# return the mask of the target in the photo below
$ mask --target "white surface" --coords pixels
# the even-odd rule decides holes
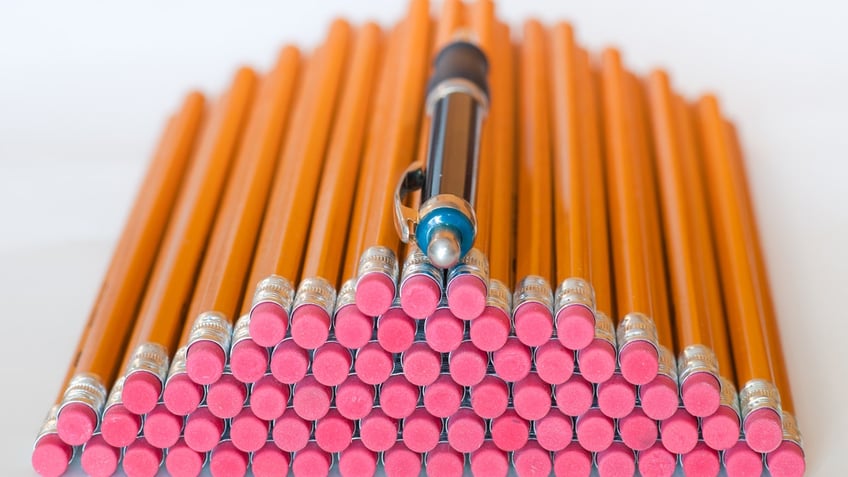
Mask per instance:
[[[285,41],[313,45],[324,33],[331,17],[340,14],[357,21],[373,17],[383,23],[399,18],[405,2],[251,2],[238,9],[232,4],[185,2],[142,2],[122,7],[104,2],[4,3],[0,10],[0,265],[0,302],[9,327],[0,358],[3,433],[0,442],[0,475],[31,475],[29,461],[32,439],[55,394],[149,156],[164,121],[190,86],[218,93],[238,64],[248,63],[265,69]],[[845,186],[848,175],[846,116],[848,109],[848,32],[843,21],[848,15],[843,4],[823,5],[803,1],[780,7],[773,2],[514,2],[499,5],[500,15],[514,22],[534,14],[550,23],[556,19],[572,20],[580,40],[595,50],[610,43],[622,47],[627,64],[644,73],[654,65],[670,69],[675,86],[691,96],[709,89],[719,93],[726,112],[737,122],[742,136],[800,422],[806,441],[810,476],[848,475],[846,449],[848,370],[841,356],[848,340],[843,304],[848,287],[848,203]]]

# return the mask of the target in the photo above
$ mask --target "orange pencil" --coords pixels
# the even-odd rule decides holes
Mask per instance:
[[[515,286],[513,320],[516,335],[521,342],[529,346],[539,346],[551,338],[553,330],[552,304],[553,298],[550,282],[553,274],[552,185],[551,143],[548,104],[545,94],[548,89],[548,74],[546,66],[547,52],[546,32],[538,21],[530,20],[524,25],[524,42],[521,49],[519,84],[521,112],[520,148],[518,174],[518,197],[516,257],[516,278],[518,282]]]
[[[58,415],[63,406],[77,407],[79,420],[71,425],[69,440],[79,443],[87,441],[97,424],[100,408],[105,403],[107,375],[88,374],[95,358],[90,354],[98,347],[116,347],[111,332],[120,333],[121,324],[111,322],[124,322],[128,332],[132,324],[124,316],[132,316],[142,297],[147,276],[158,254],[159,242],[169,220],[170,211],[180,189],[203,113],[204,99],[200,93],[191,93],[186,97],[179,112],[168,121],[144,181],[145,187],[139,194],[129,216],[127,225],[118,243],[109,268],[99,295],[84,328],[55,405],[51,408],[40,430],[33,449],[32,464],[35,471],[42,475],[58,475],[64,472],[72,456],[72,450],[58,434]],[[113,349],[112,361],[117,361],[120,349]],[[68,396],[72,385],[83,393],[74,391]],[[88,394],[95,389],[96,395]]]
[[[395,297],[398,268],[396,251],[399,241],[394,225],[388,218],[394,216],[395,198],[395,183],[409,164],[409,158],[414,154],[423,104],[422,95],[427,67],[426,56],[429,45],[430,28],[429,5],[426,0],[414,0],[410,5],[401,42],[402,50],[398,72],[396,96],[391,105],[391,120],[385,124],[385,142],[370,142],[364,154],[379,154],[382,166],[373,180],[369,196],[362,204],[366,214],[359,228],[352,229],[353,236],[362,240],[349,244],[347,253],[361,254],[357,272],[356,293],[356,305],[364,315],[379,316],[389,309]]]

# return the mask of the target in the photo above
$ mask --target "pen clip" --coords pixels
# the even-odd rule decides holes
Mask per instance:
[[[411,164],[401,176],[397,185],[394,196],[394,220],[397,231],[403,243],[409,243],[415,241],[415,233],[419,218],[417,210],[403,204],[404,199],[408,193],[420,189],[424,184],[423,162],[418,161]]]

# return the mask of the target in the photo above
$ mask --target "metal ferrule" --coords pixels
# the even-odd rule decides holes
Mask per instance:
[[[34,448],[42,438],[48,435],[57,434],[57,427],[58,415],[60,408],[60,404],[55,404],[50,408],[43,421],[34,442]]]
[[[143,343],[135,349],[125,369],[125,376],[129,376],[136,372],[147,372],[157,377],[162,383],[166,379],[169,367],[169,358],[167,350],[164,346],[156,343]]]
[[[740,407],[743,424],[746,418],[752,412],[761,409],[771,409],[780,416],[782,413],[779,392],[776,386],[767,380],[755,378],[750,380],[744,385],[739,394]]]
[[[720,375],[719,379],[720,383],[720,405],[725,406],[734,410],[738,417],[740,414],[739,400],[735,385],[728,379]]]
[[[249,333],[250,323],[250,314],[245,314],[238,319],[235,324],[233,328],[233,332],[230,351],[236,346],[239,342],[247,340],[251,338]]]
[[[396,282],[399,274],[397,258],[394,251],[385,246],[371,246],[362,254],[359,263],[357,274],[357,279],[371,273],[381,273],[387,276],[394,282]]]
[[[104,408],[104,416],[106,411],[115,405],[122,404],[122,393],[126,378],[126,376],[121,376],[115,383],[112,388],[110,392]]]
[[[507,316],[511,316],[512,300],[512,295],[508,287],[502,282],[496,279],[490,279],[489,282],[486,305],[496,308],[504,312]]]
[[[678,378],[676,362],[674,355],[669,349],[662,345],[658,345],[657,349],[658,351],[658,375],[662,375],[671,379],[674,383],[678,383]]]
[[[167,382],[173,378],[174,376],[187,373],[186,365],[187,351],[187,347],[183,346],[178,349],[175,354],[171,364],[166,382],[166,388],[167,386]]]
[[[803,443],[802,436],[795,417],[790,412],[782,411],[783,440],[793,442],[801,448],[803,449]]]
[[[470,275],[480,279],[483,283],[488,285],[489,279],[489,263],[485,254],[477,248],[471,248],[467,254],[462,258],[458,264],[449,270],[447,278],[447,282],[449,283],[456,278],[463,275]]]
[[[334,286],[325,279],[320,277],[310,277],[302,280],[300,284],[293,304],[292,313],[299,308],[305,305],[314,305],[319,307],[325,311],[329,317],[333,315],[336,299],[336,291]]]
[[[594,313],[596,307],[595,300],[595,295],[593,287],[584,279],[575,277],[571,277],[564,280],[557,288],[555,296],[555,304],[554,308],[557,313],[569,306],[576,305],[583,306]]]
[[[189,335],[187,348],[189,348],[194,344],[203,341],[207,341],[215,343],[225,351],[229,351],[232,335],[232,325],[221,312],[210,311],[202,313],[196,318]]]
[[[335,307],[334,307],[336,311],[346,306],[355,305],[356,279],[350,279],[345,281],[337,295]]]
[[[631,312],[624,316],[619,324],[616,334],[619,351],[632,342],[639,341],[643,341],[647,342],[657,349],[659,355],[657,330],[652,319],[643,313],[635,312]]]
[[[699,344],[696,344],[685,347],[678,357],[678,372],[681,385],[691,376],[697,373],[708,373],[713,376],[717,377],[719,373],[717,357],[713,351],[709,347]]]
[[[599,311],[595,311],[595,332],[594,339],[598,340],[602,340],[610,344],[615,350],[616,344],[616,337],[614,325],[610,317],[603,312]]]
[[[443,289],[443,271],[431,263],[428,257],[415,243],[409,245],[409,252],[404,262],[401,274],[400,284],[400,289],[403,290],[403,285],[410,277],[424,275],[431,279],[438,285],[440,289]]]
[[[252,309],[260,304],[269,302],[277,304],[287,313],[290,311],[295,292],[293,286],[289,280],[283,277],[276,275],[271,275],[260,281],[255,290],[252,301]]]
[[[73,377],[64,393],[62,401],[60,406],[60,410],[66,406],[73,403],[78,403],[83,404],[91,408],[99,418],[107,397],[107,390],[97,375],[92,373],[80,373]]]
[[[547,280],[542,277],[534,275],[528,275],[519,282],[514,293],[513,303],[514,305],[514,311],[519,309],[524,304],[533,302],[541,304],[551,310],[553,305],[553,293]]]

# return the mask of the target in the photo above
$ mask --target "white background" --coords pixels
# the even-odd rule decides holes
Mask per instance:
[[[1,475],[31,475],[29,461],[32,438],[55,395],[148,159],[164,121],[190,87],[219,93],[239,63],[267,69],[281,44],[294,41],[311,47],[323,36],[331,18],[339,14],[354,20],[375,19],[385,24],[400,17],[406,2],[333,2],[232,2],[140,2],[124,7],[108,2],[3,3],[0,10],[0,304],[8,327],[0,351]],[[501,3],[498,13],[515,24],[532,15],[550,23],[561,18],[574,22],[579,39],[595,51],[608,44],[622,47],[626,63],[643,74],[658,65],[669,69],[676,87],[691,96],[707,91],[718,92],[725,110],[739,125],[763,238],[799,420],[805,435],[809,476],[848,475],[846,448],[848,377],[845,362],[848,325],[844,305],[848,287],[848,201],[845,194],[848,182],[848,31],[843,3],[779,2],[517,2]]]

